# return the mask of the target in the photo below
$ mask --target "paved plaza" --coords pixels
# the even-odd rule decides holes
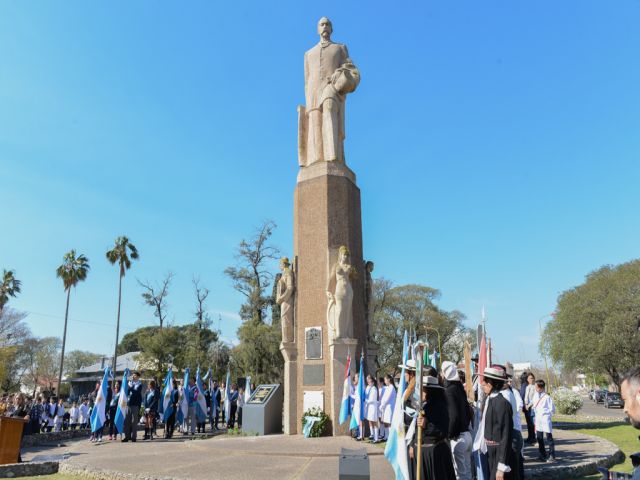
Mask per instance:
[[[63,444],[28,448],[24,455],[25,460],[67,457],[61,464],[61,471],[85,475],[95,479],[223,479],[227,480],[284,479],[338,479],[339,454],[342,447],[353,449],[365,448],[369,456],[372,480],[393,479],[392,469],[384,457],[382,447],[364,443],[358,443],[347,437],[304,438],[300,436],[275,435],[256,437],[219,435],[202,438],[190,439],[180,436],[170,440],[157,439],[151,442],[139,441],[135,443],[107,442],[95,445],[85,439],[69,441]],[[525,447],[526,466],[529,478],[567,478],[569,473],[586,471],[587,465],[595,463],[609,464],[617,449],[614,445],[601,439],[556,429],[555,434],[559,461],[551,465],[534,462],[538,450],[534,447]]]

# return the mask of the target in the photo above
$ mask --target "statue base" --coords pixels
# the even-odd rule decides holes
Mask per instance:
[[[344,339],[333,339],[329,346],[330,353],[331,399],[330,413],[333,423],[333,435],[349,435],[349,423],[348,421],[341,425],[338,424],[339,415],[342,402],[343,390],[347,357],[350,353],[352,359],[351,366],[351,374],[357,371],[355,368],[357,362],[354,361],[358,344],[358,339],[342,338]]]
[[[297,421],[295,416],[296,412],[297,398],[297,347],[295,342],[281,342],[280,349],[285,360],[284,367],[284,410],[283,414],[284,418],[284,434],[291,435],[297,433]]]

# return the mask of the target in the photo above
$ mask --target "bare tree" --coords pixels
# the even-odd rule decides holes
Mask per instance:
[[[211,322],[205,308],[205,303],[210,291],[200,285],[200,280],[198,277],[194,277],[192,280],[193,285],[196,296],[196,310],[195,314],[196,318],[196,324],[203,325],[207,324],[207,326],[211,325]]]
[[[167,309],[166,298],[169,292],[169,287],[173,276],[173,272],[168,272],[162,282],[154,287],[149,281],[143,282],[138,279],[138,284],[145,290],[142,294],[145,303],[154,309],[154,315],[159,319],[160,329],[162,329],[167,315]]]

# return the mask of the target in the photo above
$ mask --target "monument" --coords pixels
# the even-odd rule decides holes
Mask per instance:
[[[299,170],[294,195],[294,251],[292,271],[282,291],[293,292],[290,300],[292,307],[292,335],[285,336],[285,319],[283,314],[283,338],[281,349],[285,362],[284,432],[288,434],[301,433],[301,419],[307,408],[320,406],[330,417],[329,433],[335,435],[348,434],[348,425],[338,425],[346,360],[348,353],[357,361],[367,348],[367,315],[365,303],[365,283],[368,275],[363,260],[360,194],[355,175],[347,166],[344,151],[346,102],[348,94],[355,91],[360,81],[360,73],[350,58],[346,46],[330,40],[333,28],[329,19],[323,16],[317,24],[320,41],[304,54],[305,106],[298,106],[298,156]]]

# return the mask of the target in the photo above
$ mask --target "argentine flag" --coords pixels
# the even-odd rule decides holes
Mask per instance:
[[[172,369],[173,368],[169,367],[165,380],[165,385],[162,397],[161,407],[162,407],[163,418],[163,422],[166,423],[173,412],[173,406],[171,401],[171,397],[174,391],[173,384],[173,374]]]
[[[206,420],[207,412],[207,407],[205,394],[203,385],[202,380],[200,374],[200,367],[198,366],[196,374],[196,385],[195,400],[196,414],[199,422],[203,422]]]
[[[347,359],[345,370],[345,380],[344,380],[342,397],[341,406],[339,414],[339,424],[342,425],[347,419],[351,413],[350,408],[350,368],[351,358],[349,353]]]
[[[190,369],[187,367],[184,374],[183,381],[183,385],[180,390],[180,396],[178,404],[178,410],[176,416],[178,422],[183,423],[187,420],[188,416],[188,411],[189,405],[188,400],[188,396]]]
[[[402,362],[403,367],[401,373],[399,387],[397,391],[395,404],[388,439],[385,448],[384,454],[394,470],[396,480],[410,480],[408,465],[405,443],[404,419],[403,410],[403,397],[407,386],[405,379],[405,365],[408,358],[408,340],[407,333],[405,330],[403,343]]]
[[[227,422],[229,422],[231,414],[231,402],[229,401],[230,393],[230,371],[228,370],[227,372],[225,384],[225,397],[224,406],[225,418]]]
[[[359,428],[360,424],[364,418],[365,383],[363,371],[364,357],[364,353],[362,352],[360,361],[358,382],[355,395],[355,399],[349,427],[351,429]],[[362,437],[363,432],[360,433]]]
[[[251,377],[247,375],[245,385],[244,399],[244,401],[246,404],[249,400],[251,396]]]
[[[114,420],[114,423],[119,433],[124,433],[124,423],[126,416],[128,412],[128,397],[129,393],[128,378],[130,372],[129,369],[125,369],[118,398],[116,413]]]
[[[105,367],[102,382],[96,396],[94,407],[91,413],[90,422],[92,432],[95,432],[103,426],[106,420],[106,400],[108,392],[108,380],[110,376],[110,371],[109,367]]]

